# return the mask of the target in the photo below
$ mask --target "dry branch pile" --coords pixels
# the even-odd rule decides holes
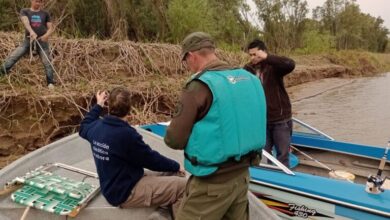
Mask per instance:
[[[0,155],[12,158],[26,149],[32,150],[70,133],[77,131],[78,125],[83,115],[93,102],[94,93],[98,90],[105,89],[111,89],[116,86],[125,86],[131,90],[133,105],[129,121],[133,124],[141,124],[161,121],[169,119],[182,86],[188,76],[179,59],[180,47],[176,45],[147,43],[100,41],[93,39],[77,39],[71,40],[58,38],[54,38],[50,40],[54,67],[56,71],[55,78],[57,82],[55,90],[47,90],[44,69],[38,56],[32,57],[27,55],[14,66],[10,74],[4,77],[0,77]],[[0,32],[0,61],[2,61],[16,48],[23,38],[23,34]],[[220,57],[236,65],[240,65],[246,57],[219,51]]]
[[[44,70],[39,57],[33,57],[27,56],[19,61],[8,75],[0,78],[0,168],[29,151],[35,149],[76,131],[85,111],[93,104],[95,91],[120,86],[128,87],[132,94],[132,110],[128,119],[131,124],[142,124],[169,120],[180,91],[185,81],[190,74],[185,71],[179,59],[180,47],[176,45],[145,43],[136,43],[128,41],[115,42],[111,41],[100,41],[93,39],[78,39],[71,40],[56,38],[50,40],[57,84],[55,90],[49,90],[46,86]],[[305,59],[297,57],[297,62],[305,65],[298,65],[294,73],[289,75],[285,84],[289,86],[322,78],[349,75],[351,71],[347,67],[333,64],[329,59],[322,56],[317,59]],[[0,61],[4,60],[17,46],[23,38],[23,34],[0,32]],[[218,57],[236,66],[244,64],[247,60],[247,55],[240,53],[231,53],[218,51]]]

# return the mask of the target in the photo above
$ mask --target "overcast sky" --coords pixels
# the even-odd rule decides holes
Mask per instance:
[[[370,15],[374,17],[379,17],[379,16],[384,20],[384,24],[389,30],[390,28],[390,1],[388,0],[356,0],[357,4],[359,4],[360,8],[363,13],[369,13]],[[307,0],[310,9],[312,9],[318,6],[322,6],[326,0]]]
[[[371,16],[376,17],[380,16],[384,21],[384,25],[390,30],[390,0],[357,0],[357,4],[359,4],[360,8],[363,13],[369,13]],[[310,17],[311,15],[311,10],[318,6],[322,6],[326,0],[307,0],[310,10]],[[252,8],[254,7],[252,0],[247,0],[247,1]]]

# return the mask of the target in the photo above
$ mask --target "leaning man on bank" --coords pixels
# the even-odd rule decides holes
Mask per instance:
[[[23,41],[20,46],[15,49],[4,62],[0,67],[0,76],[8,73],[11,69],[19,60],[22,56],[29,52],[31,47],[38,52],[42,61],[44,68],[45,68],[47,84],[50,89],[54,88],[54,71],[51,62],[49,44],[49,37],[52,33],[54,31],[52,23],[48,12],[42,10],[43,0],[31,0],[31,4],[30,8],[25,8],[20,11],[20,18],[25,28],[25,36]]]
[[[266,106],[264,93],[259,79],[243,69],[233,67],[217,58],[213,39],[208,34],[201,32],[196,32],[187,36],[182,43],[182,61],[194,75],[190,78],[182,92],[177,111],[173,117],[164,140],[168,146],[174,149],[184,149],[185,163],[185,169],[191,174],[183,200],[178,210],[177,219],[181,220],[188,219],[235,219],[248,219],[248,193],[249,173],[248,168],[250,164],[258,162],[258,156],[266,141]]]

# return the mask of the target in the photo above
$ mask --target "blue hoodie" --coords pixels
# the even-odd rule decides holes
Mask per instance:
[[[164,172],[178,172],[180,165],[175,161],[165,157],[150,148],[143,140],[141,135],[125,121],[117,117],[108,115],[101,119],[98,118],[102,111],[102,107],[96,104],[86,116],[81,123],[79,134],[82,138],[88,140],[91,146],[99,178],[102,193],[108,202],[114,206],[118,206],[127,200],[133,188],[136,184],[144,175],[144,168],[155,171]]]

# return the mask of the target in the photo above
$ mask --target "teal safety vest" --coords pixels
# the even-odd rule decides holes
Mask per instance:
[[[208,71],[195,75],[189,82],[196,79],[206,83],[213,95],[213,102],[207,114],[199,121],[195,123],[184,151],[185,155],[185,161],[184,163],[186,170],[195,176],[204,176],[209,175],[215,172],[221,164],[230,160],[240,161],[241,157],[253,152],[260,153],[265,144],[266,138],[266,104],[264,92],[259,79],[243,69],[235,69],[231,70]]]

